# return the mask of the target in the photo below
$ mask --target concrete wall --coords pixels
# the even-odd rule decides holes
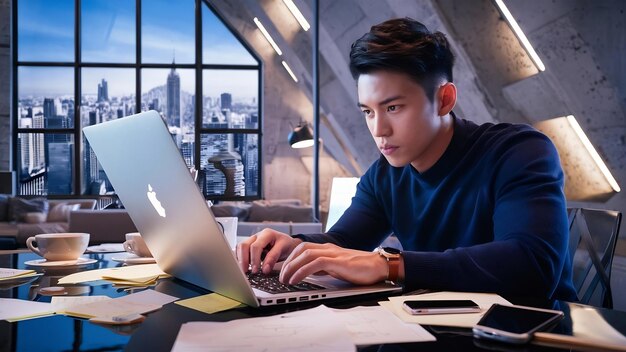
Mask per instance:
[[[477,71],[480,83],[493,106],[496,118],[504,122],[534,122],[555,117],[573,114],[623,190],[626,186],[626,28],[625,21],[626,3],[618,0],[555,0],[551,1],[533,0],[507,0],[507,5],[546,66],[546,71],[539,73],[534,66],[505,22],[490,0],[459,1],[455,0],[441,0],[437,3],[453,35],[464,47]],[[626,225],[622,225],[612,279],[616,309],[626,310],[626,299],[622,298],[626,288]],[[617,210],[626,215],[626,191],[622,190],[605,203],[591,203],[571,202],[570,206]]]

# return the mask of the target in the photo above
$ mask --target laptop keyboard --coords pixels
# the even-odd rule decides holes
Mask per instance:
[[[280,282],[278,278],[278,273],[267,275],[261,273],[253,274],[248,271],[247,276],[252,287],[272,294],[303,291],[308,291],[325,289],[324,287],[306,282],[301,282],[295,285],[287,285]]]

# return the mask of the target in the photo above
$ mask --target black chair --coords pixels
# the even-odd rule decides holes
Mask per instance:
[[[580,303],[612,309],[613,305],[610,279],[612,263],[620,227],[622,214],[616,211],[579,208],[568,209],[570,235],[569,250],[573,265],[573,281]]]

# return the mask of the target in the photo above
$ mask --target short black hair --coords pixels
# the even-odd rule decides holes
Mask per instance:
[[[354,42],[351,47],[350,56],[350,71],[356,81],[360,75],[380,70],[388,70],[406,74],[419,84],[425,91],[429,99],[433,100],[437,84],[443,78],[450,82],[453,81],[452,69],[454,62],[454,58],[445,35],[440,32],[431,32],[421,23],[408,17],[389,20],[371,27],[370,31]]]

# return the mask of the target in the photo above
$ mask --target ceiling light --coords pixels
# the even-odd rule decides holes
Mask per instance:
[[[292,14],[300,24],[304,31],[308,31],[310,27],[310,25],[298,8],[293,2],[292,0],[283,0],[283,1],[288,8]]]
[[[615,192],[620,192],[621,189],[603,161],[600,156],[595,149],[576,120],[574,116],[570,115],[567,116],[567,120],[572,128],[575,132],[585,147],[604,176],[611,187]]]
[[[295,75],[291,69],[285,61],[283,59],[282,64],[283,66],[289,74],[293,80],[297,83],[298,81],[297,77]]]
[[[529,55],[536,66],[540,71],[545,71],[545,67],[541,60],[530,43],[525,35],[512,15],[502,0],[495,0],[495,2],[499,8],[500,11],[504,16],[516,35],[518,39],[522,44],[524,48]]]
[[[620,187],[574,117],[570,115],[541,121],[532,124],[550,138],[558,151],[562,168],[565,175],[564,193],[568,201],[584,201],[605,202],[620,191]]]
[[[282,55],[282,52],[276,43],[270,35],[262,24],[256,16],[253,20],[264,36],[274,49],[278,55]]]

